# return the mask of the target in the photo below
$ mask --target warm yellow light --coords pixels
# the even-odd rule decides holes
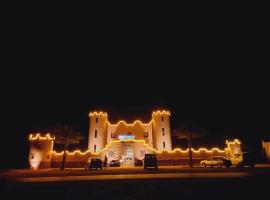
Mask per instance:
[[[233,139],[235,140],[233,141],[226,140],[226,144],[229,144],[227,145],[232,144],[239,144],[240,146],[241,142],[237,139]]]
[[[126,126],[133,126],[137,123],[139,123],[141,125],[150,125],[152,123],[152,119],[150,122],[146,123],[141,122],[140,120],[136,120],[132,123],[127,123],[123,120],[118,121],[116,124],[111,124],[108,120],[107,123],[111,126],[117,126],[122,123],[123,124]]]
[[[34,137],[32,133],[31,135],[30,133],[29,138],[30,141],[37,140],[54,140],[55,138],[56,137],[52,137],[50,133],[48,133],[44,136],[46,137],[42,137],[40,133],[37,133],[37,135],[36,133]]]
[[[103,115],[107,116],[107,113],[105,112],[99,111],[101,112],[93,111],[95,112],[91,112],[90,111],[89,116],[99,115]]]
[[[88,153],[92,153],[92,152],[88,150],[84,152],[81,152],[81,150],[76,150],[72,152],[67,151],[67,155],[76,155],[74,154],[86,155]],[[59,155],[63,155],[64,153],[64,151],[60,152],[52,151],[52,154]]]
[[[162,110],[163,111],[157,110],[159,111],[154,111],[153,110],[152,115],[162,114],[161,115],[165,114],[170,115],[170,111]]]
[[[115,124],[110,123],[107,119],[106,123],[112,126],[117,126],[122,123],[126,126],[133,126],[137,123],[139,123],[141,125],[149,125],[153,122],[151,119],[151,121],[147,123],[143,123],[142,121],[138,120],[136,120],[132,123],[128,123],[124,120],[121,120],[119,121]],[[152,112],[152,116],[154,115],[161,114],[165,114],[170,115],[170,112],[165,110],[160,111],[159,109],[158,111],[154,111]],[[95,112],[90,112],[89,116],[101,115],[105,115],[107,118],[107,113],[105,112],[99,111],[101,112],[93,111]]]
[[[178,148],[175,149],[171,151],[169,150],[164,149],[160,151],[158,151],[155,149],[151,147],[146,143],[145,144],[145,140],[144,140],[128,139],[130,140],[125,140],[125,142],[142,142],[145,147],[158,154],[165,152],[170,153],[170,154],[178,152],[182,153],[186,153],[190,151],[189,150],[188,148],[185,150]],[[118,140],[113,140],[102,149],[98,152],[93,152],[89,150],[83,152],[80,150],[76,150],[72,152],[67,151],[67,155],[76,155],[74,154],[87,155],[85,154],[90,153],[96,155],[97,155],[106,150],[113,144],[111,143],[120,143],[124,141]],[[196,150],[193,148],[191,148],[192,152],[197,153],[203,153],[201,152],[211,153],[215,152],[224,153],[227,151],[227,147],[223,150],[216,147],[209,149],[202,147]],[[56,155],[63,155],[64,151],[60,152],[53,151],[52,153]],[[235,139],[232,143],[239,143],[239,140]]]

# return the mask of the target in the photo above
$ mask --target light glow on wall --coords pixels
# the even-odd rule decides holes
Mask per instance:
[[[31,153],[33,154],[33,158],[29,159],[30,164],[31,168],[35,170],[38,169],[40,164],[42,160],[42,156],[39,150],[37,149],[32,149]]]

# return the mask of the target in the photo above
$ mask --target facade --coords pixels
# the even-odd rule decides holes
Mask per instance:
[[[150,122],[146,123],[137,120],[129,124],[124,121],[120,121],[115,124],[109,122],[107,113],[99,112],[92,112],[89,114],[90,122],[89,135],[88,146],[88,150],[92,152],[106,154],[108,160],[118,160],[122,161],[125,165],[133,165],[136,159],[141,160],[145,152],[150,152],[152,148],[158,151],[166,150],[171,151],[172,149],[171,139],[170,120],[170,111],[158,111],[152,113],[152,118]],[[105,152],[100,152],[105,150]]]
[[[267,157],[268,162],[270,163],[270,142],[268,141],[269,142],[265,141],[262,141],[262,145]]]
[[[183,150],[179,148],[172,150],[170,120],[170,112],[165,110],[161,111],[152,112],[152,117],[150,121],[146,123],[137,120],[132,123],[126,123],[124,120],[114,124],[110,123],[107,112],[90,112],[89,117],[90,122],[88,142],[88,149],[84,152],[78,150],[71,152],[67,151],[66,164],[67,167],[83,167],[91,157],[100,157],[103,161],[106,155],[109,162],[112,160],[119,160],[123,166],[134,166],[136,160],[143,160],[145,153],[153,153],[157,155],[159,165],[187,165],[189,157],[189,149]],[[57,152],[53,150],[54,137],[49,134],[42,136],[39,134],[33,135],[32,133],[29,138],[30,142],[30,147],[29,160],[30,168],[36,169],[40,168],[59,167],[63,156],[63,152]],[[193,160],[195,165],[199,163],[202,159],[208,158],[210,156],[231,156],[234,154],[241,152],[241,143],[237,140],[232,141],[226,141],[227,148],[223,149],[216,148],[208,149],[204,148],[192,149],[193,155]]]

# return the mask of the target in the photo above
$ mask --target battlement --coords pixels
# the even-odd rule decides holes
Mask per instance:
[[[228,145],[233,144],[239,144],[240,146],[241,142],[237,139],[232,140],[234,141],[226,140],[226,144]]]
[[[107,113],[105,112],[99,111],[101,112],[95,111],[94,112],[90,112],[89,114],[90,118],[92,116],[103,116],[107,117]]]
[[[39,133],[35,133],[37,134],[31,134],[29,135],[29,139],[30,141],[41,140],[55,140],[55,138],[53,135],[52,137],[50,133],[48,133],[44,136],[40,136],[42,135]]]
[[[171,114],[170,111],[166,110],[156,110],[158,111],[153,111],[152,114],[152,116],[159,115],[170,115]]]

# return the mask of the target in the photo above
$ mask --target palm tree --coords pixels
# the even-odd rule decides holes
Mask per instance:
[[[71,126],[64,124],[66,125],[58,125],[56,129],[54,131],[56,136],[55,139],[55,143],[62,144],[64,147],[64,151],[61,165],[60,169],[63,170],[64,170],[66,161],[67,150],[70,144],[78,144],[80,141],[81,140],[85,138],[80,134],[82,133],[77,132],[75,127]]]
[[[173,136],[176,136],[178,140],[179,139],[186,139],[188,140],[189,158],[189,163],[190,167],[193,167],[192,149],[192,139],[195,138],[199,138],[203,137],[207,135],[207,130],[203,128],[200,128],[195,124],[190,121],[184,121],[179,124],[179,127],[173,130]]]

